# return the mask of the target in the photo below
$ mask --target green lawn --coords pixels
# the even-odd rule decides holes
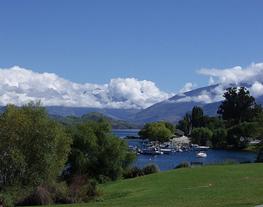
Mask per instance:
[[[254,206],[259,204],[263,204],[263,164],[242,164],[238,165],[224,165],[201,167],[190,169],[179,169],[137,178],[133,179],[119,181],[101,186],[104,192],[101,201],[93,202],[87,204],[73,205],[74,206],[101,207],[101,206],[110,207],[114,206],[131,207],[172,207],[176,206],[181,207],[225,207],[232,206],[237,207]]]

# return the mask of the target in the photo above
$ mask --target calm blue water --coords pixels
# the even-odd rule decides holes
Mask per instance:
[[[152,163],[157,164],[162,171],[172,169],[179,164],[185,161],[190,162],[202,162],[205,164],[209,164],[222,163],[227,161],[240,162],[248,162],[246,161],[253,162],[256,158],[256,154],[251,152],[234,151],[209,149],[207,152],[208,157],[204,158],[196,158],[196,152],[194,151],[182,152],[178,152],[167,155],[153,155],[155,156],[147,155],[138,155],[134,165],[139,167],[143,167],[148,164]],[[138,136],[138,130],[113,130],[113,133],[117,136],[122,138],[126,136]],[[140,145],[140,140],[128,140],[128,144],[136,146]]]

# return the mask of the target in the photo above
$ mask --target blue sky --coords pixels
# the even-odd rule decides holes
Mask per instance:
[[[83,83],[107,83],[112,78],[123,77],[121,78],[132,77],[154,81],[163,91],[173,92],[177,91],[187,82],[192,82],[201,86],[207,84],[207,77],[199,75],[195,72],[201,68],[226,68],[238,65],[246,66],[253,62],[263,62],[263,22],[263,1],[258,0],[244,1],[235,0],[218,1],[204,0],[200,1],[138,0],[104,0],[82,0],[72,1],[60,0],[44,0],[40,1],[30,0],[0,0],[0,68],[9,67],[16,65],[39,72],[52,72],[72,81]]]

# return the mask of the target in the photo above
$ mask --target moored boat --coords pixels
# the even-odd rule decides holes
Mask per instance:
[[[208,155],[204,152],[201,152],[201,151],[197,153],[196,156],[196,157],[201,158],[206,158],[207,156]]]
[[[154,147],[152,147],[150,148],[142,149],[141,152],[141,154],[148,155],[161,155],[165,153],[160,150]]]

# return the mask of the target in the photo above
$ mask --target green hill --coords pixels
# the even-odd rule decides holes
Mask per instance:
[[[187,169],[181,169],[164,172],[143,177],[115,182],[101,186],[104,193],[100,201],[85,204],[73,205],[74,206],[101,207],[101,206],[110,207],[178,207],[239,207],[254,206],[259,204],[263,204],[263,164],[241,164],[239,165],[226,165],[210,166]]]
[[[67,125],[83,123],[90,120],[95,121],[97,121],[103,118],[104,119],[106,119],[111,125],[113,129],[133,129],[140,128],[143,126],[136,124],[132,123],[122,120],[115,119],[111,117],[109,117],[97,112],[90,112],[80,117],[74,116],[66,116],[66,117],[55,115],[51,115],[51,117],[60,122]]]

